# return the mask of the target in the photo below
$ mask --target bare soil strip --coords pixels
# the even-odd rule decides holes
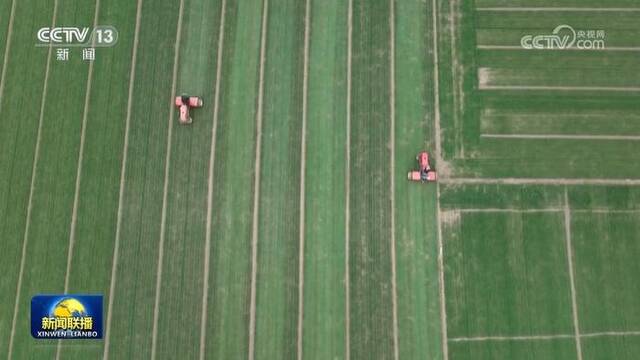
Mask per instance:
[[[481,138],[510,139],[546,139],[569,140],[595,140],[618,141],[640,141],[640,135],[585,135],[563,134],[481,134]]]
[[[162,206],[160,230],[159,248],[157,268],[154,313],[152,332],[152,339],[151,358],[152,360],[156,358],[159,305],[161,293],[161,287],[165,234],[169,177],[171,156],[172,134],[174,115],[173,103],[171,103],[168,124],[167,140],[164,177]],[[179,61],[182,24],[184,8],[184,0],[180,1],[175,45],[174,46],[174,62],[172,78],[172,85],[171,94],[175,96]]]
[[[442,156],[440,116],[439,83],[439,66],[438,43],[438,27],[437,0],[432,0],[432,17],[433,45],[434,75],[433,79],[434,83],[434,124],[435,134],[434,134],[436,150],[435,154],[437,166],[445,166],[444,161]],[[436,212],[437,218],[438,244],[438,259],[439,290],[440,304],[441,330],[443,359],[448,360],[447,318],[446,311],[444,273],[444,258],[443,243],[440,202],[440,185],[436,183],[437,189],[437,207]]]
[[[479,90],[528,90],[563,91],[595,91],[618,92],[640,92],[640,87],[619,87],[597,86],[560,86],[518,85],[487,85],[481,82],[479,82]]]
[[[10,12],[9,19],[8,30],[7,35],[4,55],[2,69],[0,77],[0,99],[2,99],[3,95],[4,85],[6,77],[6,71],[8,63],[8,59],[10,51],[12,34],[15,15],[15,11],[17,0],[13,0]],[[0,110],[3,103],[0,101]]]
[[[108,305],[105,332],[105,342],[104,346],[103,359],[107,360],[109,356],[110,329],[112,314],[113,302],[115,291],[117,272],[117,266],[122,218],[124,191],[126,180],[127,151],[128,147],[130,123],[132,108],[132,104],[133,90],[135,78],[135,71],[139,38],[139,34],[141,14],[142,0],[138,0],[137,5],[132,56],[129,81],[128,95],[125,128],[123,151],[123,159],[121,167],[119,194],[116,227],[116,231],[110,283]]]
[[[353,0],[348,0],[348,28],[347,51],[347,87],[346,110],[346,156],[345,187],[345,359],[350,360],[350,272],[349,261],[350,247],[349,243],[350,239],[349,231],[350,215],[350,147],[351,125],[351,90],[352,82],[351,78],[352,68],[352,34]]]
[[[206,339],[207,312],[208,304],[209,276],[211,238],[212,217],[213,195],[213,185],[215,158],[215,154],[219,106],[221,75],[222,66],[224,39],[226,0],[222,0],[218,41],[216,67],[216,77],[214,93],[213,117],[209,163],[208,182],[207,207],[207,216],[205,232],[204,265],[204,270],[201,318],[200,341],[200,350],[199,357],[201,360],[205,359]]]
[[[399,360],[398,327],[397,292],[396,276],[397,278],[395,224],[395,8],[394,6],[395,0],[389,0],[390,8],[390,66],[390,186],[391,208],[391,245],[390,243],[391,262],[392,307],[393,335],[394,359]]]
[[[582,349],[580,337],[580,331],[578,315],[576,290],[575,283],[575,268],[573,264],[573,253],[571,241],[571,211],[569,205],[568,191],[565,187],[565,194],[564,221],[567,256],[569,271],[570,286],[572,305],[573,321],[575,336],[577,356],[578,360],[582,360]]]
[[[473,209],[468,208],[466,209],[457,209],[455,210],[461,213],[531,213],[554,212],[561,212],[565,210],[562,208],[555,208],[533,209],[513,209],[509,208],[505,209],[495,208]]]
[[[449,339],[450,342],[471,342],[494,341],[522,341],[541,340],[572,339],[577,337],[573,334],[557,334],[555,335],[541,335],[519,336],[489,336],[467,337],[458,337]],[[610,332],[600,332],[580,334],[579,337],[582,338],[609,337],[624,336],[640,336],[640,331],[612,331]]]
[[[479,7],[474,10],[479,11],[508,12],[640,12],[640,8],[615,8],[581,7]]]
[[[14,306],[14,311],[12,319],[12,324],[8,347],[8,359],[12,358],[13,343],[20,301],[20,294],[26,258],[26,253],[29,235],[31,214],[32,210],[36,174],[39,155],[42,127],[47,94],[50,69],[51,57],[53,47],[49,45],[41,101],[39,118],[31,177],[27,211],[23,241],[22,253],[21,258],[16,293],[16,298]],[[58,7],[58,0],[54,0],[54,6],[51,24],[55,27]]]
[[[252,258],[250,300],[249,335],[248,360],[254,360],[255,334],[256,296],[257,266],[258,228],[260,178],[262,125],[264,90],[264,74],[266,51],[266,44],[268,13],[269,0],[264,0],[263,5],[263,9],[261,31],[260,58],[259,73],[259,82],[256,117],[256,142],[255,157],[254,196],[252,223],[252,242],[251,246]]]
[[[307,124],[308,92],[309,49],[310,19],[310,13],[311,7],[310,0],[306,0],[305,9],[304,48],[302,111],[301,144],[300,184],[299,217],[299,258],[298,291],[298,312],[297,335],[297,356],[298,360],[302,360],[303,356],[303,329],[304,307],[304,278],[305,236],[305,184],[306,162],[306,128]]]
[[[478,45],[476,48],[480,50],[513,50],[532,51],[523,48],[522,46],[514,45]],[[623,51],[631,52],[640,51],[640,47],[607,47],[600,49],[594,49],[590,51]],[[586,50],[575,47],[560,49],[561,48],[532,50],[536,52],[545,51],[584,51]]]
[[[621,185],[636,186],[640,185],[640,179],[607,179],[553,178],[501,178],[497,179],[493,178],[444,178],[439,180],[440,183],[448,185],[470,185],[474,184],[483,185],[560,185]]]
[[[69,275],[71,271],[71,267],[75,240],[77,220],[77,215],[79,203],[79,196],[82,172],[83,155],[84,151],[86,129],[88,119],[89,103],[91,94],[93,74],[93,67],[94,63],[92,60],[89,65],[86,88],[82,122],[81,127],[80,144],[75,185],[73,206],[72,211],[67,259],[64,286],[65,295],[69,289]],[[100,0],[96,0],[94,13],[93,28],[96,28],[98,20],[100,5]],[[62,341],[58,340],[55,359],[60,360],[60,355]],[[92,47],[95,47],[95,37],[92,41]]]
[[[580,337],[584,338],[599,337],[620,336],[640,336],[640,331],[612,331],[608,332],[600,332],[594,333],[580,334]]]
[[[571,339],[575,338],[575,335],[569,334],[558,334],[556,335],[543,335],[521,336],[492,336],[470,337],[458,337],[449,339],[450,342],[470,342],[493,341],[520,341],[543,340],[566,339]]]

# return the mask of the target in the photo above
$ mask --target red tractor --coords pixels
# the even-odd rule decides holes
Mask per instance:
[[[175,99],[175,106],[179,107],[180,115],[179,122],[182,124],[188,124],[192,123],[192,118],[190,117],[189,110],[191,108],[197,108],[202,107],[203,103],[202,99],[197,96],[191,96],[182,94],[184,95],[178,96]]]
[[[418,153],[416,159],[419,164],[419,169],[416,171],[410,171],[408,174],[408,179],[412,181],[433,182],[437,181],[437,175],[436,170],[430,167],[429,160],[429,154],[425,151]]]

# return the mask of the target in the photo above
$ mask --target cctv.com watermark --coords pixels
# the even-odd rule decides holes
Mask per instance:
[[[522,37],[520,41],[521,48],[529,50],[568,50],[572,49],[583,50],[604,50],[606,47],[606,32],[603,30],[575,30],[572,26],[564,24],[558,26],[549,34],[529,34]]]

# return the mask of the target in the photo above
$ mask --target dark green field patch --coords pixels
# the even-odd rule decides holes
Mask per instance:
[[[393,331],[390,242],[391,238],[390,225],[391,204],[390,190],[390,119],[389,95],[390,91],[389,60],[389,3],[385,1],[374,2],[354,0],[353,5],[352,93],[350,155],[351,153],[350,176],[352,183],[350,191],[350,251],[349,255],[350,269],[350,334],[351,346],[350,353],[352,358],[367,358],[372,357],[389,358],[393,357]]]
[[[569,200],[572,209],[577,210],[605,209],[614,210],[640,210],[640,187],[626,186],[610,187],[612,186],[581,186],[579,187],[573,187],[569,189]]]
[[[21,260],[34,157],[47,56],[47,50],[33,46],[33,36],[43,24],[50,24],[53,11],[53,1],[20,1],[16,6],[15,17],[23,20],[14,23],[12,41],[14,45],[7,59],[7,70],[4,81],[4,92],[0,102],[0,147],[0,237],[4,250],[3,254],[4,258],[0,263],[0,281],[0,353],[5,355],[8,351],[16,298],[16,292]],[[23,298],[20,305],[28,304],[29,298],[26,303]],[[38,104],[34,106],[26,106],[31,102]],[[4,52],[4,46],[0,51]]]

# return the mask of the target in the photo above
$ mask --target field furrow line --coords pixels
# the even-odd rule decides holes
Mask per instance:
[[[299,258],[298,291],[298,312],[297,335],[297,356],[298,360],[303,360],[303,329],[304,307],[304,288],[305,224],[305,184],[306,162],[306,135],[308,104],[308,83],[309,61],[310,14],[311,8],[310,0],[306,0],[305,7],[305,13],[303,75],[302,113],[301,144],[300,187],[299,212]]]
[[[218,44],[217,50],[216,77],[214,93],[213,118],[208,176],[207,211],[207,216],[205,232],[204,265],[204,272],[202,301],[199,358],[202,360],[205,358],[207,317],[209,282],[209,274],[212,225],[213,193],[213,186],[217,129],[219,110],[220,89],[224,42],[224,34],[226,7],[226,0],[222,0]]]
[[[640,141],[640,135],[590,135],[568,134],[481,134],[480,138],[507,139],[527,139],[540,140],[538,139],[546,140],[550,139],[557,140],[594,140],[617,141]]]
[[[10,51],[14,20],[15,16],[15,11],[17,0],[13,0],[12,3],[9,18],[8,28],[6,41],[3,62],[2,69],[0,75],[0,99],[3,99],[3,95],[4,85],[6,77],[6,71],[8,63],[8,59]],[[0,100],[0,110],[3,103]]]
[[[7,359],[12,359],[13,342],[19,309],[20,300],[20,293],[26,259],[26,254],[29,236],[31,214],[33,206],[33,198],[35,187],[35,181],[39,156],[40,144],[42,132],[42,126],[44,118],[44,109],[45,109],[51,60],[51,56],[53,48],[50,43],[48,50],[43,89],[41,99],[37,132],[31,176],[27,210],[21,258],[20,263],[14,308],[14,312],[12,318],[12,325],[9,339]],[[54,6],[51,24],[52,27],[55,26],[58,6],[58,0],[54,0]]]
[[[156,358],[159,306],[161,291],[162,271],[164,250],[168,189],[170,167],[172,138],[172,131],[174,116],[173,101],[169,107],[170,111],[169,115],[165,164],[162,206],[161,217],[159,247],[156,282],[152,336],[151,360]],[[176,37],[176,41],[174,47],[174,64],[173,69],[171,94],[175,97],[179,60],[182,24],[184,8],[184,0],[180,0]]]
[[[107,360],[109,356],[110,330],[112,315],[113,302],[115,291],[117,272],[117,264],[119,253],[120,234],[121,232],[124,191],[126,180],[126,176],[127,154],[132,106],[133,91],[135,78],[135,71],[137,60],[137,54],[139,38],[139,33],[141,16],[142,0],[137,0],[137,6],[131,65],[130,69],[128,95],[125,123],[125,129],[123,151],[123,158],[121,168],[119,191],[115,241],[111,273],[107,314],[105,330],[105,339],[103,355],[103,359]]]
[[[614,7],[610,8],[602,7],[477,7],[475,11],[506,12],[640,12],[640,8],[634,8]]]
[[[438,264],[439,286],[440,310],[443,359],[448,360],[447,320],[446,311],[444,273],[444,256],[441,217],[440,200],[440,186],[438,182],[436,185],[436,213],[438,244],[438,253],[437,260]],[[444,165],[442,154],[440,115],[439,82],[439,65],[438,42],[438,23],[437,0],[432,0],[432,24],[433,38],[434,82],[434,124],[435,134],[434,134],[436,150],[435,154],[437,165]]]
[[[92,86],[94,62],[90,61],[87,78],[82,121],[81,126],[80,143],[77,168],[75,183],[74,196],[71,219],[69,241],[66,268],[64,286],[65,295],[69,290],[69,276],[71,271],[71,267],[74,247],[77,221],[77,215],[79,203],[79,196],[82,172],[82,167],[84,151],[86,129],[88,120],[89,102],[91,95],[91,88]],[[95,5],[93,24],[93,28],[96,28],[98,20],[100,4],[100,0],[96,0]],[[59,360],[62,342],[62,340],[58,340],[55,359]],[[93,37],[91,47],[95,46],[95,39]]]
[[[531,51],[522,47],[518,45],[477,45],[477,50],[512,50]],[[600,49],[594,49],[591,51],[612,51],[629,52],[640,51],[640,47],[605,47]],[[577,47],[570,47],[566,48],[560,48],[538,49],[532,51],[584,51],[585,50]]]
[[[269,0],[264,0],[261,29],[260,57],[259,74],[259,82],[256,117],[256,142],[255,157],[254,196],[252,221],[251,268],[250,307],[248,358],[250,360],[254,360],[255,336],[256,296],[257,266],[258,226],[260,178],[261,154],[262,125],[264,92],[264,80],[266,49],[266,42]]]
[[[346,157],[345,161],[346,165],[345,178],[345,359],[350,360],[350,268],[349,264],[350,248],[350,235],[349,231],[350,215],[350,161],[351,114],[352,62],[352,38],[353,32],[352,28],[353,18],[353,0],[348,0],[347,49],[347,83],[346,106]]]
[[[396,254],[395,219],[395,0],[389,0],[390,44],[390,103],[390,178],[391,222],[391,239],[390,243],[391,263],[392,306],[393,345],[394,351],[394,359],[399,360],[398,323],[397,296],[397,286],[396,279],[397,275]]]
[[[569,275],[572,306],[573,323],[575,334],[577,356],[578,360],[583,360],[580,336],[580,330],[578,313],[575,280],[575,268],[573,262],[574,254],[573,256],[571,233],[571,212],[569,202],[568,189],[565,187],[564,200],[565,198],[564,211],[564,219],[565,237]]]
[[[572,334],[556,334],[554,335],[540,335],[518,336],[489,336],[467,337],[457,337],[448,339],[451,342],[473,342],[496,341],[537,341],[544,340],[567,339],[572,339],[576,336]]]
[[[595,179],[573,178],[444,178],[439,180],[441,184],[452,185],[470,185],[474,184],[479,185],[604,185],[602,186],[610,185],[614,186],[621,185],[636,186],[640,185],[640,179]]]
[[[529,90],[548,91],[592,91],[615,92],[640,92],[640,87],[632,86],[627,87],[611,86],[555,86],[533,85],[488,85],[481,82],[478,87],[481,90],[508,90],[525,91]]]

